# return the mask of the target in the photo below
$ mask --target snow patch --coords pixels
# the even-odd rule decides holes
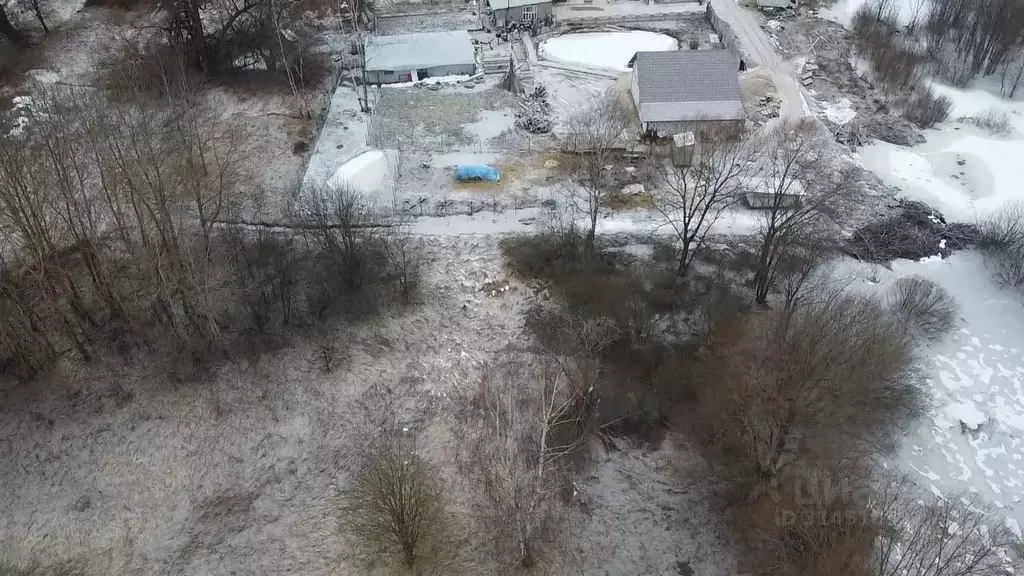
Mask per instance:
[[[336,170],[327,182],[328,186],[341,188],[347,187],[358,193],[367,195],[372,194],[381,188],[384,182],[384,177],[388,171],[388,161],[384,152],[377,150],[372,150],[363,153],[346,162]]]
[[[868,0],[837,0],[833,5],[818,10],[818,17],[837,22],[848,28],[850,27],[855,13],[860,6],[868,2]],[[917,0],[895,0],[890,3],[893,10],[895,10],[897,20],[904,25],[914,20],[916,14],[923,12],[924,3]]]
[[[831,122],[838,125],[845,125],[854,119],[857,114],[852,108],[852,104],[850,100],[844,97],[833,103],[828,103],[821,106],[823,115]]]
[[[403,88],[421,85],[434,85],[455,84],[469,80],[474,77],[468,75],[447,75],[449,76],[429,77],[421,80],[399,83],[382,84],[383,88]]]
[[[513,127],[515,122],[515,118],[512,112],[499,110],[485,110],[480,112],[480,116],[479,120],[464,126],[466,131],[476,136],[479,141],[484,142],[499,135]]]
[[[952,418],[960,422],[969,429],[974,430],[978,429],[981,424],[985,422],[987,418],[984,413],[979,410],[973,402],[969,401],[955,402],[948,405],[945,409],[945,413]]]
[[[539,53],[541,58],[554,62],[571,65],[575,64],[594,68],[626,71],[628,63],[638,51],[669,51],[678,49],[678,41],[668,35],[645,31],[567,34],[546,40],[540,44]]]

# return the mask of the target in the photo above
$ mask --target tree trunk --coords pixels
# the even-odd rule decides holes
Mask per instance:
[[[755,277],[755,300],[757,304],[763,304],[766,302],[770,286],[769,285],[771,261],[770,263],[771,244],[774,240],[768,236],[763,242],[758,261]]]
[[[13,44],[19,47],[23,46],[25,39],[22,33],[15,29],[10,21],[6,12],[6,7],[0,4],[0,36],[2,36],[8,40]]]
[[[268,72],[277,73],[278,69],[278,65],[281,60],[281,56],[279,32],[275,25],[272,7],[269,2],[264,9],[263,20],[264,37],[269,39],[269,43],[268,50],[269,54],[267,58],[266,65]]]
[[[189,20],[190,49],[192,53],[193,63],[200,71],[209,72],[212,65],[210,59],[203,26],[199,10],[199,0],[186,0],[187,4]]]
[[[41,9],[40,0],[32,0],[32,6],[33,12],[36,18],[40,24],[45,34],[49,34],[49,30],[45,22],[43,14]]]

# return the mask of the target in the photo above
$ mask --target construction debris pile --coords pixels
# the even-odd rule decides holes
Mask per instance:
[[[848,254],[862,261],[877,263],[887,263],[897,259],[917,260],[937,255],[946,257],[955,250],[968,249],[977,243],[981,233],[976,225],[967,223],[947,223],[942,214],[921,202],[903,200],[896,207],[896,212],[884,220],[873,222],[854,231],[843,250]]]
[[[516,113],[515,126],[534,134],[546,134],[551,132],[553,125],[551,118],[551,109],[546,88],[542,85],[538,84],[531,93],[518,101],[520,109]]]

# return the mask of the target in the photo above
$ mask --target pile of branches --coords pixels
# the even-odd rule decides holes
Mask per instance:
[[[531,93],[526,96],[521,102],[521,110],[516,115],[516,126],[533,134],[546,134],[551,132],[553,125],[551,118],[551,108],[546,87],[538,84]]]
[[[846,244],[845,252],[858,259],[876,263],[886,263],[895,259],[918,259],[938,255],[946,257],[954,251],[972,247],[979,241],[979,231],[977,225],[962,223],[947,223],[941,213],[918,201],[901,201],[895,214],[883,220],[866,225],[856,230]]]

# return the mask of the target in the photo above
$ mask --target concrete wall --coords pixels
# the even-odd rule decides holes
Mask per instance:
[[[494,26],[500,28],[512,23],[522,21],[523,6],[506,9],[493,10],[492,21]],[[531,5],[536,8],[536,12],[535,21],[542,21],[552,14],[552,4],[548,2]]]
[[[370,69],[367,73],[367,81],[371,84],[385,84],[405,82],[424,79],[417,77],[417,70],[374,71]],[[427,75],[424,77],[435,77],[455,75],[473,75],[475,72],[475,64],[468,64],[466,65],[458,65],[438,66],[427,68]]]
[[[635,108],[637,113],[639,119],[639,111],[640,107],[639,92],[638,80],[637,75],[635,70],[630,71],[631,80],[631,84],[630,91]]]
[[[755,60],[743,49],[730,25],[721,18],[715,11],[711,2],[707,2],[706,16],[707,20],[718,35],[723,45],[728,48],[740,54],[749,68],[757,66],[759,63]]]

